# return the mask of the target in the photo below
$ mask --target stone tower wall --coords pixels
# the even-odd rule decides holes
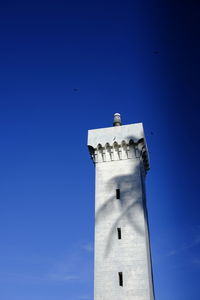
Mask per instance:
[[[96,169],[95,204],[95,273],[94,296],[94,300],[154,300],[153,289],[151,262],[146,204],[144,185],[145,177],[146,173],[149,168],[149,162],[147,149],[144,136],[142,124],[137,124],[93,130],[89,131],[88,144],[91,156],[95,164]]]

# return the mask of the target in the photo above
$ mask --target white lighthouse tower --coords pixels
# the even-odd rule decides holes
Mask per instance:
[[[149,169],[149,163],[148,152],[143,129],[142,123],[131,124],[122,126],[120,115],[115,113],[113,127],[89,130],[88,135],[88,147],[96,169],[95,200],[95,270],[94,293],[94,300],[154,300],[152,272],[148,223],[148,219],[145,192],[145,178],[146,174]]]

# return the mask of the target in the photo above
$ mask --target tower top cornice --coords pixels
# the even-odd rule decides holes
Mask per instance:
[[[142,123],[134,123],[136,124],[123,125],[119,125],[111,127],[95,129],[88,131],[88,145],[89,151],[95,163],[100,162],[106,162],[108,158],[112,160],[124,159],[134,158],[142,157],[146,171],[149,169],[149,158],[147,146]],[[112,159],[112,155],[107,158],[104,154],[108,148],[111,154],[117,151],[119,155],[113,156],[113,159]],[[123,157],[124,148],[128,149],[132,149],[132,154],[127,152]],[[101,158],[101,154],[99,155],[97,153],[102,153],[102,160]],[[95,152],[97,155],[95,157]]]
[[[129,143],[131,139],[134,143],[137,143],[140,139],[145,139],[145,137],[142,123],[137,123],[133,124],[118,126],[109,127],[96,129],[92,129],[88,131],[88,146],[92,146],[92,147],[96,148],[98,144],[104,145],[107,143],[112,145],[115,141],[119,144],[121,144],[123,140],[124,142]]]

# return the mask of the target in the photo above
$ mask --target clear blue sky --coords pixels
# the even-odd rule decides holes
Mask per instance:
[[[143,122],[150,153],[151,167],[147,177],[147,190],[156,300],[200,300],[200,205],[198,197],[199,153],[198,131],[199,127],[199,96],[200,92],[199,55],[199,8],[196,1],[109,1],[59,1],[9,1],[1,1],[0,18],[0,212],[0,300],[93,300],[93,238],[94,216],[94,168],[87,151],[87,129],[111,126],[114,112],[120,112],[124,124]]]

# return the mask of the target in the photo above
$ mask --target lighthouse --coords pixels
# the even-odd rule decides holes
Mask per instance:
[[[137,123],[126,125],[122,125],[121,117],[119,113],[115,113],[112,127],[88,130],[88,149],[95,166],[95,231],[94,296],[94,300],[154,300],[154,296],[151,255],[145,187],[145,181],[146,175],[149,169],[149,156],[142,123]]]

